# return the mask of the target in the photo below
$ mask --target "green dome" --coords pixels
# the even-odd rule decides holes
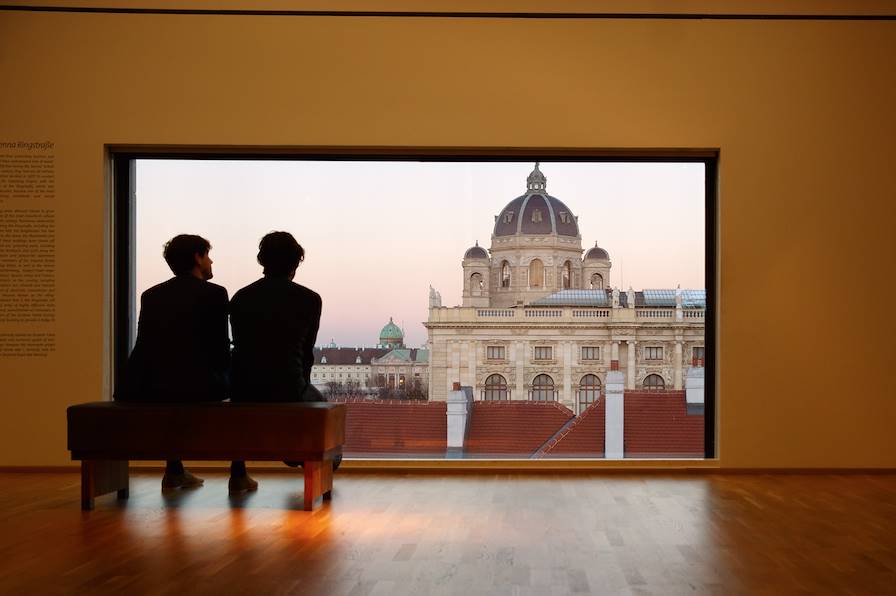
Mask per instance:
[[[403,332],[398,326],[394,324],[393,320],[390,316],[390,322],[382,328],[380,335],[381,343],[385,340],[403,340]]]

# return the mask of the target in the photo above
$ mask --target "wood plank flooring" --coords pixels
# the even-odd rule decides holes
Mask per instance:
[[[131,476],[131,499],[122,505],[111,496],[97,498],[95,512],[80,511],[78,474],[0,473],[0,594],[268,594],[375,595],[738,594],[896,594],[896,475],[567,475],[481,474],[475,475],[337,474],[332,502],[311,513],[303,512],[301,474],[259,473],[260,491],[242,499],[228,499],[225,474],[207,474],[204,488],[161,495],[159,474],[142,473]]]

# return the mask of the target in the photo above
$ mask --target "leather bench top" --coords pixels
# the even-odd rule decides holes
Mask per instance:
[[[313,453],[338,452],[344,442],[346,406],[322,402],[300,403],[241,403],[219,402],[188,404],[159,404],[111,402],[93,402],[69,407],[67,411],[68,425],[68,447],[74,459],[184,459],[298,459]]]

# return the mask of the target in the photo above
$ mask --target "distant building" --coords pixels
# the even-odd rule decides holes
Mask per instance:
[[[391,319],[381,330],[377,347],[373,348],[349,347],[339,347],[332,341],[328,346],[315,348],[315,364],[312,370],[312,382],[322,393],[353,394],[387,394],[392,396],[426,398],[428,385],[428,349],[405,348],[403,331]]]
[[[464,253],[462,307],[443,308],[440,295],[431,287],[428,323],[430,353],[430,399],[444,401],[454,381],[474,388],[475,399],[559,401],[576,413],[584,411],[602,392],[609,370],[624,371],[626,390],[683,389],[687,366],[702,366],[704,358],[704,334],[705,290],[660,289],[643,291],[610,289],[611,258],[608,252],[596,244],[583,255],[578,219],[567,205],[546,193],[546,178],[537,165],[528,177],[526,193],[510,201],[495,218],[490,251],[476,244]]]
[[[333,341],[327,346],[314,349],[314,365],[311,375],[312,384],[325,394],[335,388],[345,392],[358,393],[366,393],[374,390],[371,384],[371,360],[391,351],[387,348],[338,347]]]

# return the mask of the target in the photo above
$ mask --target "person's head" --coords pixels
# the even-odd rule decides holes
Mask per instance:
[[[304,260],[304,250],[289,232],[276,231],[266,234],[259,243],[259,251],[257,257],[258,262],[264,269],[264,274],[274,276],[287,276],[292,279],[298,266]]]
[[[185,275],[192,275],[204,280],[212,279],[212,261],[209,255],[211,247],[209,241],[197,235],[180,234],[165,243],[163,254],[165,260],[172,271],[176,276]]]

